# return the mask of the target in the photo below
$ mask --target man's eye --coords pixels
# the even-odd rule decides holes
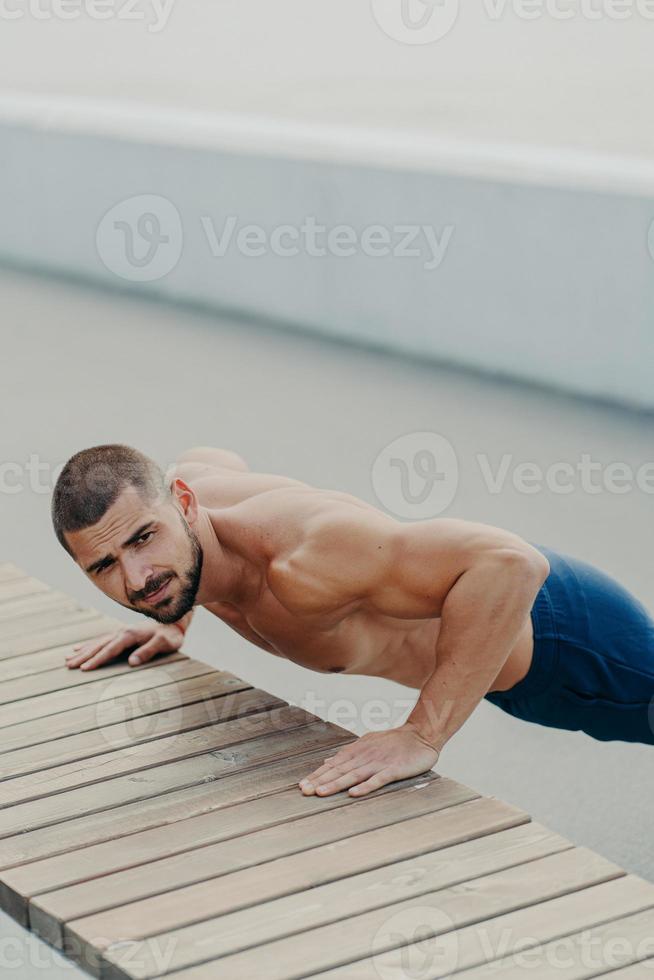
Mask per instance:
[[[136,539],[136,544],[141,543],[148,539],[148,538],[152,536],[153,532],[149,531],[151,532],[145,532]]]

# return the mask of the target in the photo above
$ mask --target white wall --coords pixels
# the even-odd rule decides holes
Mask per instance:
[[[179,257],[173,269],[138,287],[172,298],[289,322],[301,327],[511,375],[640,406],[654,407],[654,128],[651,124],[651,93],[654,89],[654,0],[542,0],[552,9],[573,13],[567,20],[546,12],[534,21],[516,15],[517,0],[484,0],[461,9],[449,34],[430,44],[405,44],[385,34],[375,19],[374,10],[400,0],[318,3],[313,0],[172,1],[167,21],[153,0],[138,0],[143,20],[125,20],[125,0],[109,0],[111,19],[60,20],[44,14],[46,0],[0,0],[0,9],[21,15],[0,25],[0,254],[5,260],[128,286],[97,253],[97,231],[107,210],[125,200],[164,197],[178,214]],[[219,231],[228,216],[271,229],[313,216],[320,223],[355,227],[430,225],[438,236],[450,227],[453,235],[443,262],[433,271],[405,258],[244,256],[238,249],[218,261],[207,245],[201,219],[211,217]],[[629,16],[617,21],[611,3]]]
[[[546,13],[535,20],[523,20],[512,11],[517,0],[480,0],[462,5],[456,23],[444,38],[429,44],[407,45],[390,38],[378,26],[370,0],[149,0],[134,0],[146,20],[123,20],[126,0],[108,0],[114,17],[101,22],[84,15],[75,20],[38,19],[25,13],[30,3],[47,10],[58,0],[2,0],[0,7],[0,90],[117,99],[196,109],[263,112],[313,120],[350,121],[365,125],[428,126],[430,130],[467,137],[601,148],[620,153],[652,154],[654,134],[651,124],[654,23],[637,12],[636,5],[648,5],[654,18],[654,0],[542,0],[563,10],[578,10],[570,20],[560,20]],[[626,5],[629,18],[589,20],[580,7],[608,8],[611,3]],[[172,4],[165,28],[154,34],[156,3]],[[1,11],[11,8],[23,13],[19,20],[2,21]],[[424,8],[420,0],[412,0],[417,14]],[[64,0],[73,6],[94,0]],[[487,11],[504,10],[498,19]]]

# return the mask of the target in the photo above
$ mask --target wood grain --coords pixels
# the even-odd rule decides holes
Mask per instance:
[[[193,765],[192,779],[206,767],[199,783],[187,784],[159,795],[148,796],[127,804],[114,803],[111,808],[75,816],[56,824],[30,831],[25,829],[0,841],[0,870],[48,856],[65,853],[94,843],[111,840],[146,829],[164,825],[281,790],[295,787],[298,780],[309,773],[336,746],[350,742],[352,737],[327,729],[312,729],[303,728],[301,741],[296,746],[298,753],[296,758],[288,757],[229,775],[216,759],[220,777],[211,766],[211,759],[203,759]],[[183,769],[176,774],[184,778]]]
[[[497,801],[482,800],[339,840],[337,845],[322,845],[273,862],[175,890],[162,891],[160,895],[76,920],[66,913],[67,934],[98,948],[122,941],[143,939],[167,931],[205,948],[205,938],[214,931],[221,939],[212,945],[212,955],[222,955],[284,935],[325,924],[335,916],[355,914],[473,877],[572,847],[572,843],[532,823],[516,826],[527,815]],[[44,896],[43,902],[51,906],[54,896]],[[183,928],[197,923],[195,930]],[[142,868],[146,882],[148,869]]]
[[[81,608],[77,600],[69,597],[61,592],[50,591],[43,593],[38,593],[13,600],[0,602],[0,624],[16,619],[22,619],[47,610],[56,609],[76,609]]]
[[[311,972],[366,955],[374,942],[379,946],[397,944],[399,934],[396,924],[404,915],[421,927],[421,935],[427,935],[430,929],[455,931],[481,919],[488,919],[622,875],[622,871],[610,862],[582,848],[574,848],[467,881],[464,886],[456,885],[421,894],[418,901],[412,898],[364,912],[359,901],[347,908],[346,918],[341,917],[338,902],[323,911],[329,918],[329,924],[307,929],[294,936],[292,918],[285,928],[290,933],[281,938],[258,945],[240,933],[237,941],[245,944],[242,951],[223,956],[213,966],[232,980],[250,980],[265,961],[267,980],[306,976]],[[186,968],[194,963],[213,959],[225,945],[223,926],[212,921],[163,934],[158,943],[156,937],[123,947],[119,944],[106,950],[103,962],[108,965],[102,974],[112,978],[126,975],[122,965],[127,952],[130,976],[141,980],[162,974],[161,952],[166,951],[164,973]],[[259,906],[261,919],[266,920],[266,904]]]
[[[5,727],[90,704],[113,698],[116,686],[112,683],[120,675],[129,675],[132,679],[132,690],[146,689],[153,684],[154,675],[143,676],[147,671],[164,669],[167,673],[173,664],[189,659],[179,651],[172,654],[161,655],[137,667],[130,666],[125,659],[104,666],[100,669],[84,671],[62,667],[25,677],[0,685],[0,730]]]
[[[215,807],[184,799],[184,808],[177,803],[166,812],[167,823],[152,825],[121,838],[117,847],[113,839],[5,870],[2,877],[16,907],[21,908],[29,897],[61,888],[60,899],[76,916],[110,906],[117,891],[126,902],[152,893],[140,866],[147,863],[155,891],[157,875],[176,875],[179,885],[186,884],[211,861],[211,870],[217,874],[243,869],[308,847],[339,840],[343,837],[398,822],[407,817],[433,812],[479,796],[466,787],[432,773],[388,785],[369,798],[357,799],[346,794],[323,797],[301,795],[295,784],[319,756],[314,753],[275,765],[256,775],[259,795],[247,797],[244,802],[229,798],[229,806],[216,816]],[[102,896],[96,885],[96,877],[115,875],[113,882],[104,881]],[[300,836],[292,822],[302,819]],[[328,821],[318,819],[323,812],[331,814]],[[46,899],[39,904],[49,915]],[[79,890],[65,887],[79,882]],[[219,844],[211,853],[206,848]],[[107,885],[107,906],[103,896]]]
[[[385,954],[382,941],[377,955],[371,948],[366,958],[315,974],[316,980],[396,980],[405,980],[408,971],[422,963],[421,980],[432,980],[449,975],[452,969],[465,980],[491,976],[504,979],[507,954],[522,951],[575,935],[583,930],[596,929],[600,937],[604,928],[619,936],[629,916],[633,916],[639,933],[643,928],[651,934],[653,918],[652,885],[633,875],[624,875],[619,878],[492,918],[454,931],[445,932],[421,940],[419,951],[410,947],[411,929],[416,921],[427,931],[431,924],[428,914],[398,923],[400,935],[393,949]],[[185,970],[175,975],[175,980],[208,980],[216,975],[214,963],[198,969]],[[559,978],[559,968],[549,961],[540,977]],[[535,955],[528,970],[521,964],[519,976],[530,977],[537,961]],[[590,952],[598,952],[593,945]],[[295,975],[289,972],[287,980]]]
[[[5,726],[0,739],[0,768],[14,763],[16,772],[30,771],[31,765],[26,765],[24,760],[33,746],[41,745],[40,754],[35,757],[56,765],[69,744],[58,741],[78,736],[82,744],[91,747],[97,735],[90,734],[96,729],[132,722],[137,726],[139,718],[146,718],[155,713],[162,714],[183,705],[220,696],[228,692],[251,689],[251,685],[226,671],[219,671],[199,661],[184,657],[163,666],[154,662],[159,668],[156,672],[143,677],[140,668],[122,671],[116,679],[108,683],[104,681],[96,691],[110,696],[94,698],[91,703]],[[57,704],[56,693],[46,698],[52,708]],[[13,754],[13,759],[8,763],[2,756]],[[96,673],[96,679],[102,680],[105,671]]]
[[[579,980],[598,975],[642,977],[654,966],[654,886],[538,824],[522,811],[429,770],[358,799],[346,791],[326,797],[303,796],[297,782],[356,736],[231,674],[177,652],[133,669],[124,656],[96,671],[68,670],[64,659],[75,643],[124,625],[53,590],[10,563],[0,566],[0,906],[103,980],[144,980],[169,975],[176,980],[321,978],[325,980],[435,980],[453,973],[474,980],[491,977]],[[594,965],[587,954],[589,937],[602,951]]]

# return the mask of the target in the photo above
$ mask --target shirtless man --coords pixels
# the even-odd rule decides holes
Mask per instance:
[[[443,747],[484,697],[513,714],[544,725],[585,730],[595,737],[653,742],[647,707],[654,693],[654,625],[633,597],[605,574],[496,527],[451,518],[402,523],[348,493],[312,487],[296,479],[252,472],[235,452],[201,447],[184,452],[167,474],[139,451],[120,444],[83,449],[66,463],[53,493],[52,516],[56,537],[104,595],[156,622],[79,643],[67,660],[69,668],[94,669],[134,647],[128,663],[138,665],[158,654],[179,650],[197,604],[203,606],[263,650],[318,671],[382,676],[421,692],[405,724],[383,732],[371,732],[343,747],[299,783],[302,792],[326,795],[346,789],[355,797],[433,768]],[[623,709],[606,718],[604,691],[588,691],[586,682],[598,687],[597,663],[605,672],[614,649],[587,650],[595,659],[579,661],[584,645],[591,647],[588,610],[600,617],[622,614],[626,631],[652,629],[637,675],[648,682],[634,699],[633,664],[616,671],[611,703]]]

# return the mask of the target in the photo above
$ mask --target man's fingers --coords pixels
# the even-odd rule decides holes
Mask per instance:
[[[330,785],[336,781],[345,777],[352,772],[356,770],[362,770],[372,765],[370,772],[374,772],[374,762],[367,763],[367,759],[357,758],[356,761],[349,762],[338,765],[333,763],[324,765],[304,779],[300,781],[299,786],[305,792],[310,794],[316,791],[317,787]]]
[[[85,659],[98,650],[108,642],[114,634],[108,633],[84,642],[75,645],[72,652],[68,653],[65,658],[67,665],[72,666],[71,661]]]
[[[359,797],[380,788],[388,783],[393,781],[398,778],[391,769],[382,769],[363,782],[350,787],[348,791],[350,795]]]
[[[367,754],[364,756],[359,753],[351,752],[346,756],[339,751],[333,756],[325,758],[323,764],[317,768],[301,781],[300,785],[305,782],[312,782],[316,785],[316,780],[320,778],[326,772],[336,767],[340,767],[341,773],[344,767],[350,767],[351,763],[355,760],[359,763],[366,761]],[[356,742],[351,744],[356,746]]]
[[[74,649],[79,651],[66,656],[66,665],[70,668],[81,667],[89,669],[104,663],[131,647],[136,647],[140,642],[144,644],[152,638],[152,630],[147,628],[135,628],[129,627],[118,631],[103,635],[77,645]]]
[[[333,779],[326,776],[316,785],[316,794],[320,796],[330,795],[331,794],[361,783],[376,772],[376,768],[373,763],[365,766],[358,766],[340,775],[336,775]]]
[[[97,652],[90,659],[86,659],[80,666],[82,670],[93,669],[117,657],[126,649],[135,645],[136,641],[131,631],[124,631],[116,636],[108,642]]]
[[[87,643],[82,645],[78,653],[74,654],[68,654],[65,661],[67,667],[74,668],[79,666],[103,649],[106,644],[110,641],[113,634],[108,634],[103,637],[95,638],[92,643]]]
[[[158,653],[161,649],[160,642],[155,637],[130,654],[128,660],[130,665],[137,666],[148,661]]]

